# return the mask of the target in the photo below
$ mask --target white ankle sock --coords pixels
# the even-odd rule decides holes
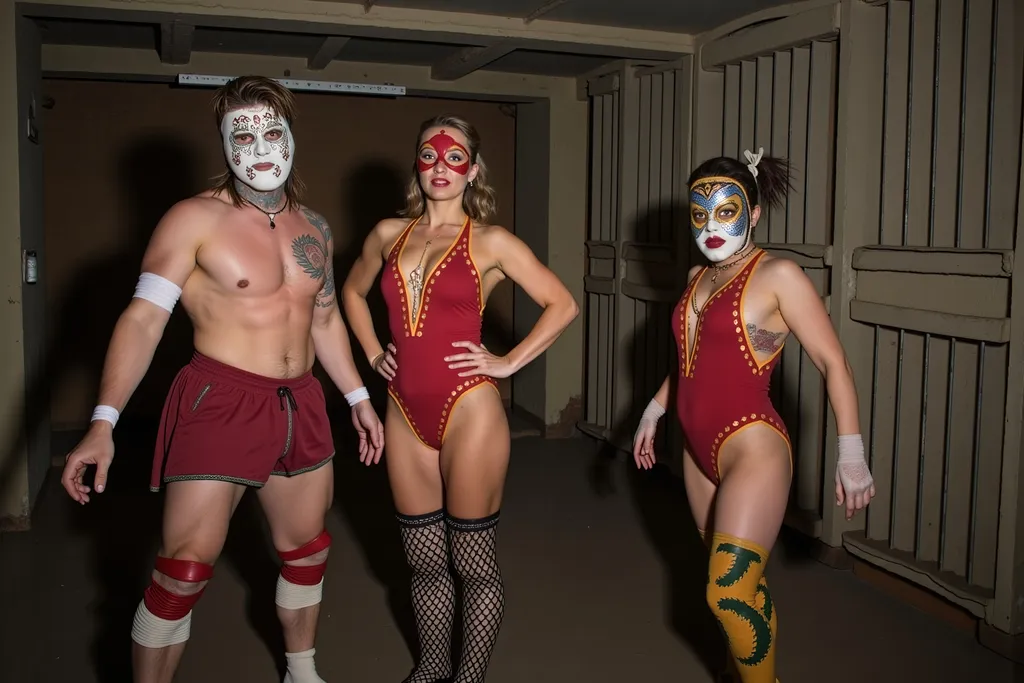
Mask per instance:
[[[303,652],[293,653],[285,653],[287,664],[287,670],[284,678],[283,683],[327,683],[317,674],[314,661],[315,649],[311,649]]]

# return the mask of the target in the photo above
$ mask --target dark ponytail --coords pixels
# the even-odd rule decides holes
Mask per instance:
[[[763,156],[756,167],[758,174],[756,179],[747,167],[746,162],[728,157],[717,157],[704,161],[692,172],[688,180],[688,187],[701,178],[714,177],[727,177],[739,183],[745,189],[751,209],[755,206],[762,205],[762,209],[773,208],[780,208],[788,192],[792,187],[792,168],[787,159]]]

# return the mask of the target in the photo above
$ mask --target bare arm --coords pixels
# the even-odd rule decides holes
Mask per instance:
[[[122,411],[146,373],[170,317],[170,312],[143,298],[133,298],[119,318],[110,341],[101,377],[98,403]],[[182,288],[195,268],[201,233],[209,220],[209,210],[200,200],[190,199],[179,203],[170,209],[156,226],[141,265],[141,272],[160,276]],[[97,428],[112,429],[109,422],[98,420],[92,424]]]
[[[316,356],[332,381],[344,395],[364,386],[354,361],[347,330],[338,306],[333,263],[334,253],[334,241],[325,219],[314,212],[306,210],[305,214],[307,219],[326,239],[327,256],[324,283],[316,297],[311,332]]]
[[[836,418],[838,432],[840,436],[860,433],[858,400],[852,370],[819,294],[800,267],[791,261],[779,259],[772,262],[772,274],[780,312],[784,320],[826,382],[826,390]]]
[[[578,316],[579,308],[571,294],[557,277],[539,261],[530,249],[519,239],[503,228],[493,227],[489,248],[499,255],[498,266],[502,272],[523,289],[531,299],[544,309],[530,333],[506,355],[515,372],[525,366],[551,346],[564,330]]]
[[[383,348],[374,329],[372,317],[366,298],[383,266],[383,241],[382,234],[390,220],[380,221],[370,233],[364,242],[361,254],[350,270],[342,289],[343,304],[349,323],[367,358],[371,362],[383,352]]]

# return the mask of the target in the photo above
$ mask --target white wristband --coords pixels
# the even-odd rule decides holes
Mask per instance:
[[[655,399],[651,399],[649,403],[642,414],[641,421],[648,420],[657,423],[660,419],[666,413],[666,409]]]
[[[347,401],[350,407],[352,407],[365,400],[369,400],[370,396],[368,391],[365,386],[354,390],[344,395],[345,400]]]
[[[92,421],[103,420],[110,422],[112,426],[116,426],[119,418],[119,411],[111,406],[105,405],[96,406],[92,415]]]
[[[838,461],[841,463],[854,462],[866,462],[865,457],[863,440],[861,434],[851,434],[838,436]]]

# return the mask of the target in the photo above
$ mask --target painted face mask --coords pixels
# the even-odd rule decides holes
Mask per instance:
[[[449,135],[443,129],[421,145],[417,162],[417,167],[421,173],[430,171],[440,162],[459,175],[466,175],[470,168],[470,155],[466,148]]]
[[[698,247],[708,260],[715,263],[726,260],[747,246],[749,239],[751,215],[745,191],[740,184],[731,179],[722,177],[701,178],[691,186],[690,201],[691,230]]]
[[[259,192],[271,192],[283,186],[293,167],[294,143],[289,124],[268,107],[260,106],[237,109],[227,113],[221,123],[221,129],[224,149],[230,169],[241,182]]]

